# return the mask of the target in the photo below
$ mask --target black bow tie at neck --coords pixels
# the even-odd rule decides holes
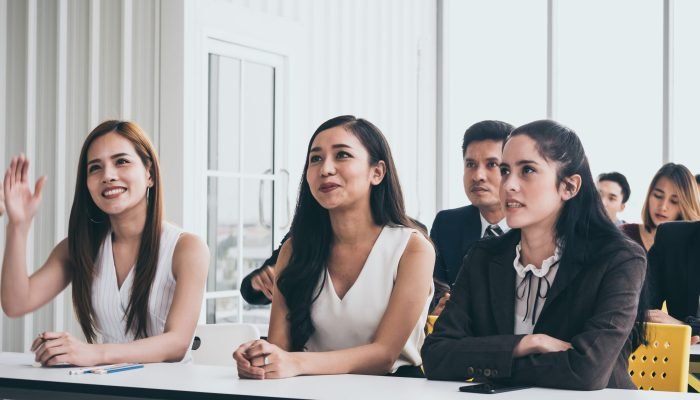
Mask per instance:
[[[526,312],[523,318],[524,323],[527,319],[530,313],[533,327],[536,322],[536,315],[539,299],[546,299],[550,289],[551,284],[546,276],[538,277],[534,276],[532,270],[528,270],[516,288],[516,297],[520,300],[525,299]],[[537,279],[537,290],[534,302],[531,311],[529,305],[529,299],[531,295],[532,283],[533,277]],[[559,262],[558,260],[551,265],[549,270],[557,265]],[[528,297],[524,297],[526,291]]]

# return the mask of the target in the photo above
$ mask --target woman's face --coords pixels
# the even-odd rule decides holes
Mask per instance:
[[[648,200],[649,205],[648,210],[652,222],[657,226],[665,222],[677,220],[681,217],[681,211],[679,203],[679,194],[676,186],[668,177],[661,177],[651,191]]]
[[[125,212],[135,209],[141,209],[146,210],[146,194],[147,188],[153,185],[150,172],[144,164],[130,141],[117,133],[112,132],[96,138],[87,150],[87,186],[93,200],[102,211],[111,216],[117,216]]]
[[[502,179],[500,189],[501,204],[505,213],[508,226],[512,228],[527,229],[533,227],[542,227],[553,230],[556,220],[564,202],[564,190],[557,187],[557,164],[543,158],[536,149],[536,142],[528,136],[520,134],[515,136],[506,143],[504,148],[501,166]]]
[[[348,131],[343,127],[334,127],[321,132],[315,137],[308,155],[308,167],[306,173],[306,178],[312,194],[321,206],[329,210],[350,207],[362,202],[369,204],[371,186],[379,184],[384,177],[384,162],[380,161],[376,166],[370,165],[369,155],[365,147],[354,134]]]

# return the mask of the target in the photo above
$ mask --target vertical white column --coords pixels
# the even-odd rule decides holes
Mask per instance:
[[[161,4],[160,0],[153,0],[155,3],[155,13],[153,23],[154,25],[153,30],[154,34],[153,39],[155,44],[154,49],[154,66],[153,77],[160,77],[160,40],[161,8]],[[159,110],[160,104],[160,83],[159,79],[153,79],[152,83],[153,87],[152,93],[153,95],[153,110],[155,115],[153,117],[153,130],[151,133],[153,136],[153,141],[158,151],[160,151],[160,114]]]
[[[662,119],[662,163],[669,163],[673,158],[673,120],[672,116],[673,112],[673,48],[673,0],[664,0],[663,5],[663,91],[662,100],[663,104]]]
[[[548,0],[547,9],[547,97],[546,114],[548,119],[555,119],[556,111],[556,52],[556,33],[555,0]]]
[[[67,123],[67,104],[68,100],[67,89],[68,73],[67,69],[68,49],[67,37],[68,27],[68,0],[59,0],[58,9],[58,32],[56,44],[57,48],[57,61],[56,124],[55,173],[54,224],[54,243],[57,243],[65,237],[65,228],[66,224],[65,211],[66,169],[66,145]],[[54,330],[59,331],[64,331],[64,298],[66,291],[56,297],[54,301]]]
[[[0,165],[3,169],[7,165],[5,157],[6,147],[6,97],[7,87],[6,82],[7,70],[7,0],[0,0],[0,91]],[[0,223],[0,250],[4,255],[5,235],[4,223]],[[0,348],[2,347],[3,339],[3,317],[0,315]]]
[[[99,60],[100,50],[100,10],[101,0],[90,0],[89,37],[89,98],[88,107],[89,129],[93,129],[99,121],[99,78],[100,64]]]
[[[122,0],[122,38],[121,59],[122,63],[121,68],[121,115],[120,119],[131,119],[132,87],[132,66],[133,44],[132,40],[133,36],[133,0]]]
[[[31,160],[35,160],[36,148],[36,134],[37,82],[37,0],[28,0],[27,5],[27,61],[26,102],[26,129],[25,146],[26,156]],[[20,348],[28,348],[32,341],[34,333],[33,330],[33,314],[25,316],[23,320],[24,326],[23,341]],[[27,260],[27,266],[30,274],[33,272],[35,260],[34,254],[36,246],[35,247],[33,229],[31,229],[28,239]],[[33,175],[30,169],[30,181],[33,181]]]

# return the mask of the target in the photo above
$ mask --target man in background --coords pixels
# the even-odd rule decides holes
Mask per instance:
[[[604,173],[599,175],[597,185],[600,196],[608,216],[618,227],[626,222],[618,218],[618,214],[624,210],[631,193],[629,184],[625,176],[618,172]]]
[[[501,206],[499,194],[501,178],[500,169],[503,143],[514,127],[503,121],[487,120],[476,123],[468,128],[463,137],[462,149],[464,171],[463,180],[464,190],[472,205],[440,211],[434,220],[430,235],[435,245],[437,254],[434,275],[436,286],[432,315],[439,315],[449,297],[449,287],[453,284],[462,265],[463,258],[474,244],[483,237],[498,236],[509,230]]]

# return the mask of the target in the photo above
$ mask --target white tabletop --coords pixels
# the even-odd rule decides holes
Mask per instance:
[[[181,391],[201,393],[204,399],[209,394],[320,399],[441,399],[484,398],[485,395],[462,393],[457,390],[464,383],[429,381],[425,379],[356,375],[314,376],[258,381],[237,379],[235,366],[227,367],[160,363],[146,364],[145,368],[104,375],[69,375],[67,368],[32,368],[33,354],[1,353],[0,358],[0,395],[4,387],[10,387],[17,382],[32,383],[31,387],[37,390],[61,383],[61,390],[80,392],[89,385],[102,385],[107,392],[124,395],[125,390],[137,388],[169,391],[160,393],[174,395]],[[496,395],[503,398],[549,400],[620,399],[666,399],[695,396],[660,392],[630,391],[609,389],[592,392],[580,392],[533,388]]]

